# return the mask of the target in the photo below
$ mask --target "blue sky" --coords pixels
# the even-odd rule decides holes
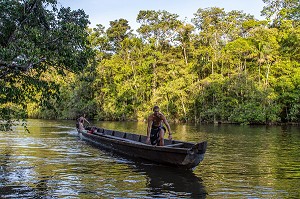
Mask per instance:
[[[58,5],[65,7],[71,7],[72,10],[79,9],[83,9],[85,13],[89,15],[89,19],[91,23],[89,27],[95,27],[96,24],[101,24],[108,28],[109,26],[109,22],[122,18],[128,20],[130,25],[132,29],[136,29],[140,26],[136,22],[136,18],[140,10],[165,10],[173,14],[178,14],[180,19],[190,22],[196,12],[200,8],[217,7],[224,8],[226,12],[233,10],[239,10],[245,13],[253,15],[258,19],[264,19],[260,16],[260,12],[263,8],[264,4],[262,0],[58,0]]]

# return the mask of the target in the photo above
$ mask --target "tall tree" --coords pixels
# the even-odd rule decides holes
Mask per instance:
[[[119,51],[121,48],[121,43],[124,39],[129,38],[132,33],[131,27],[129,25],[127,20],[123,19],[118,19],[120,20],[110,21],[110,27],[108,28],[106,32],[109,39],[112,43],[113,48],[115,52]]]
[[[181,25],[181,21],[178,20],[178,14],[172,14],[166,11],[143,10],[139,12],[137,18],[137,22],[141,24],[137,31],[142,37],[147,44],[148,42],[152,49],[153,49],[150,55],[149,55],[152,60],[151,68],[152,70],[152,92],[155,97],[158,85],[158,81],[159,77],[157,76],[162,72],[158,70],[163,67],[167,64],[163,61],[164,59],[164,53],[169,51],[178,34],[177,30]]]
[[[7,0],[0,0],[0,7],[0,87],[0,120],[6,120],[6,124],[1,123],[2,129],[9,129],[13,123],[13,118],[25,118],[27,100],[33,98],[37,92],[41,92],[41,102],[55,92],[54,88],[55,82],[41,76],[45,72],[52,66],[62,74],[64,70],[75,71],[80,71],[87,63],[87,59],[90,54],[88,46],[86,27],[89,22],[88,17],[83,10],[72,11],[70,8],[63,8],[58,9],[56,0],[27,0],[23,1]]]
[[[140,11],[137,17],[137,22],[141,24],[137,31],[145,40],[150,41],[153,39],[157,48],[159,46],[162,47],[174,41],[176,36],[177,36],[177,30],[181,23],[178,19],[179,16],[176,14],[172,14],[166,11],[143,10],[141,11]]]
[[[109,39],[106,33],[105,28],[103,25],[99,24],[97,24],[95,28],[91,29],[89,29],[89,39],[91,47],[94,51],[96,55],[95,58],[94,56],[96,62],[100,62],[105,58],[109,58],[113,49],[109,42]]]
[[[281,25],[282,20],[292,20],[298,25],[299,25],[300,17],[300,4],[299,0],[263,0],[263,1],[266,5],[261,12],[263,16],[264,16],[268,17],[266,18],[272,21],[274,26],[278,26],[277,27]]]
[[[178,35],[177,40],[180,44],[179,45],[181,46],[182,50],[183,57],[186,65],[187,63],[188,65],[189,55],[189,50],[191,49],[192,39],[193,34],[192,33],[194,30],[195,29],[193,25],[191,24],[182,24],[178,29]]]
[[[198,41],[197,46],[195,52],[196,56],[201,57],[202,61],[202,67],[205,67],[212,74],[220,69],[219,60],[222,60],[222,55],[221,50],[227,43],[239,38],[243,36],[244,29],[243,26],[244,22],[251,20],[253,20],[253,16],[246,14],[240,11],[233,11],[226,13],[223,8],[214,7],[212,8],[202,9],[198,9],[194,16],[195,16],[192,20],[197,30],[199,30]]]

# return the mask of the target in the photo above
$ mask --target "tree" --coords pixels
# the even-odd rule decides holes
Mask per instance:
[[[105,31],[105,27],[102,25],[97,23],[96,28],[91,29],[87,30],[89,31],[89,41],[92,49],[94,50],[95,54],[95,62],[101,62],[104,58],[108,58],[111,56],[112,48],[112,47],[109,42],[109,39]]]
[[[283,19],[284,20],[293,20],[298,25],[299,25],[300,15],[300,4],[299,0],[263,0],[263,1],[266,5],[261,12],[263,16],[264,16],[271,21],[272,21],[273,25],[277,27],[281,25]]]
[[[165,54],[163,53],[168,53],[172,47],[173,42],[175,41],[178,36],[178,28],[180,28],[182,24],[178,19],[179,16],[175,14],[172,14],[166,11],[143,10],[139,12],[137,18],[137,22],[141,24],[140,28],[136,31],[141,35],[145,42],[149,44],[151,51],[149,58],[152,62],[150,66],[152,72],[151,77],[152,75],[152,94],[156,97],[156,91],[159,86],[158,83],[160,72],[161,74],[168,62]]]
[[[255,46],[257,54],[254,58],[257,62],[258,68],[258,79],[260,83],[261,78],[261,74],[265,73],[264,80],[265,85],[268,85],[269,77],[271,71],[271,67],[273,66],[275,62],[280,60],[279,53],[279,46],[277,38],[278,38],[278,29],[272,28],[268,28],[260,27],[251,31],[249,38]]]
[[[256,51],[255,47],[250,40],[242,38],[239,38],[227,44],[224,48],[224,50],[227,56],[225,61],[228,65],[226,69],[228,70],[222,72],[231,73],[233,72],[240,73],[243,71],[246,73],[248,68],[247,69],[248,65],[247,60],[252,60],[253,56],[255,56]],[[230,67],[232,66],[236,66],[234,68]]]
[[[233,11],[226,13],[223,8],[212,7],[214,8],[198,9],[194,15],[196,16],[192,20],[197,30],[199,30],[199,34],[197,40],[195,53],[203,62],[198,64],[207,70],[212,74],[220,70],[220,62],[223,58],[222,56],[221,49],[228,43],[243,36],[244,31],[243,24],[248,21],[253,20],[253,16],[247,15],[240,11]]]
[[[181,23],[178,19],[179,16],[176,14],[172,14],[166,11],[143,10],[141,11],[140,11],[137,17],[137,22],[141,24],[140,28],[138,28],[137,32],[141,34],[143,38],[144,39],[150,41],[153,39],[156,47],[160,46],[161,49],[174,41],[177,35],[177,30],[179,26],[180,28]]]
[[[185,61],[185,64],[188,64],[189,51],[191,47],[192,35],[193,30],[194,32],[194,26],[190,24],[182,24],[178,29],[178,36],[176,40],[180,42],[180,47],[181,45],[183,57]]]
[[[58,9],[56,0],[28,0],[24,1],[6,0],[0,0],[0,7],[0,89],[0,120],[6,121],[6,123],[1,123],[1,129],[4,130],[10,129],[15,119],[26,118],[26,107],[28,100],[38,100],[33,97],[39,92],[41,102],[56,94],[57,88],[55,82],[42,76],[48,70],[52,68],[64,75],[64,70],[76,72],[80,71],[87,65],[87,59],[91,54],[88,45],[86,27],[89,22],[88,17],[83,10],[72,11],[70,8],[63,8]]]
[[[281,41],[280,43],[281,45],[281,52],[285,58],[297,61],[298,62],[300,62],[300,27],[297,28],[293,29],[292,29],[287,32],[284,37]]]
[[[121,42],[126,38],[130,37],[132,31],[130,26],[129,25],[127,20],[123,19],[118,19],[120,20],[110,21],[110,26],[107,30],[106,32],[109,39],[112,43],[113,48],[115,52],[116,52],[121,49]]]

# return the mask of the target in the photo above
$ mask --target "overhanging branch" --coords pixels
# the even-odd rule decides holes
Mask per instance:
[[[7,75],[12,74],[19,72],[26,72],[31,69],[35,66],[38,65],[46,60],[46,58],[42,58],[35,62],[30,62],[26,64],[20,64],[16,62],[7,63],[7,62],[0,60],[0,79],[4,79]]]

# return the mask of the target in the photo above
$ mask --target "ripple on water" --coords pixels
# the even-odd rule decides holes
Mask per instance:
[[[200,141],[205,138],[208,142],[208,149],[204,161],[192,172],[188,172],[129,159],[101,150],[82,141],[77,138],[77,133],[74,129],[67,131],[75,125],[66,121],[54,121],[50,122],[37,120],[30,123],[31,134],[26,133],[14,135],[10,134],[1,134],[0,139],[0,198],[156,198],[283,198],[299,198],[300,138],[298,129],[288,129],[284,132],[279,128],[251,127],[229,126],[204,126],[174,125],[174,139],[179,139],[193,141]],[[125,123],[101,123],[117,130],[137,132],[145,129],[145,124],[127,125]]]

